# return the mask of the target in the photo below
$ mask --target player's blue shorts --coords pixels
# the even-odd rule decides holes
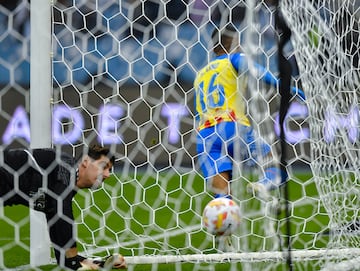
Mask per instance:
[[[207,180],[217,174],[223,172],[229,171],[231,175],[233,168],[233,161],[235,160],[239,163],[243,163],[247,165],[255,165],[258,154],[264,156],[270,152],[270,146],[259,140],[260,139],[255,140],[254,132],[252,127],[242,125],[235,122],[222,122],[212,127],[206,128],[199,131],[197,137],[197,143],[198,163],[205,179]],[[234,156],[234,149],[237,149],[236,153]],[[238,141],[238,145],[233,144]]]

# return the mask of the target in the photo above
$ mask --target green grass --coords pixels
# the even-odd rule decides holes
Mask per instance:
[[[113,252],[119,252],[125,256],[154,254],[159,255],[176,254],[215,253],[210,235],[200,229],[201,221],[201,213],[206,203],[211,199],[201,178],[193,173],[180,175],[174,174],[168,174],[160,175],[156,178],[147,178],[143,175],[113,178],[107,182],[103,189],[94,192],[82,191],[76,195],[74,209],[75,216],[78,223],[79,250],[98,249],[93,252],[97,256],[103,256],[107,254],[98,247],[106,246],[113,246],[118,243],[123,244],[119,249],[109,250]],[[295,176],[289,184],[290,201],[293,207],[293,214],[291,221],[292,247],[296,249],[318,249],[326,246],[327,236],[320,234],[326,230],[328,219],[326,213],[319,203],[316,188],[310,176],[305,174]],[[29,229],[28,208],[20,206],[4,207],[4,216],[0,215],[0,245],[4,255],[5,267],[10,268],[29,264]],[[266,237],[263,228],[266,219],[261,219],[258,214],[261,202],[247,195],[241,194],[241,201],[243,212],[243,229],[253,229],[254,233],[242,232],[238,233],[240,244],[247,244],[248,251],[261,251],[271,246],[275,237]],[[159,264],[155,269],[148,265],[129,265],[129,270],[241,270],[245,267],[240,263],[221,263],[217,264],[195,263],[170,264]],[[279,226],[281,239],[286,240],[286,221],[283,209],[278,217],[274,216],[275,225]],[[303,267],[297,270],[316,270],[314,262],[300,263]],[[198,226],[187,236],[178,229]],[[41,270],[53,270],[55,265],[42,266]],[[273,270],[285,270],[284,264],[280,263]],[[17,238],[19,242],[10,242]],[[262,263],[256,263],[258,269]]]

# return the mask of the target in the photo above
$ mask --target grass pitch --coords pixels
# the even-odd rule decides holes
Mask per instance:
[[[111,178],[102,189],[95,191],[82,191],[76,195],[73,207],[78,227],[79,249],[81,253],[86,254],[90,253],[96,256],[104,256],[108,253],[117,252],[129,257],[141,255],[161,255],[215,253],[211,236],[201,229],[201,214],[204,207],[211,198],[200,176],[194,176],[194,174],[174,175],[170,178],[168,174],[154,178],[132,176],[122,180],[122,176]],[[327,229],[328,218],[318,199],[316,188],[309,174],[301,174],[289,181],[290,205],[292,209],[291,225],[292,249],[318,249],[326,246],[327,237],[323,234]],[[3,259],[5,269],[29,270],[29,245],[30,247],[28,208],[21,206],[4,207],[4,213],[0,215],[0,255]],[[276,236],[268,236],[264,235],[265,218],[261,217],[261,202],[249,196],[242,196],[241,201],[241,207],[243,211],[243,229],[252,229],[252,232],[240,232],[236,238],[242,244],[246,244],[246,251],[260,251],[265,250],[272,246],[276,238],[286,240],[286,222],[284,210],[280,209],[278,215],[273,216],[273,221],[272,225],[279,229]],[[144,264],[130,264],[127,270],[245,270],[252,264],[234,263],[228,262],[215,264],[203,263],[171,263],[154,265]],[[317,270],[313,263],[299,263],[302,267],[297,270]],[[56,265],[41,266],[40,270],[59,270]],[[283,263],[278,263],[275,268],[270,270],[286,270]],[[264,263],[256,263],[257,270]],[[270,266],[266,263],[262,269],[266,270]]]

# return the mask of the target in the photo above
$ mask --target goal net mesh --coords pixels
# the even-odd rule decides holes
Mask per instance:
[[[295,52],[301,76],[301,80],[306,92],[309,111],[309,121],[311,136],[311,166],[319,197],[329,216],[330,239],[327,248],[359,247],[359,214],[357,208],[359,204],[359,143],[358,133],[359,129],[359,56],[358,51],[359,45],[359,4],[355,1],[328,1],[324,4],[317,1],[300,1],[295,4],[290,1],[284,1],[283,10],[284,16],[292,27]],[[359,269],[358,265],[343,266],[344,270]],[[327,268],[331,270],[339,266],[327,264]],[[359,257],[354,259],[358,261]]]
[[[163,1],[59,0],[53,2],[52,11],[53,145],[78,158],[86,147],[94,143],[109,146],[117,158],[111,179],[94,191],[79,191],[73,202],[78,238],[78,249],[82,255],[92,257],[120,253],[125,256],[131,271],[139,264],[150,264],[152,269],[161,270],[171,264],[180,270],[207,270],[217,270],[217,264],[225,265],[228,270],[287,270],[285,245],[287,218],[290,222],[292,258],[295,270],[356,270],[359,266],[359,167],[359,56],[360,2],[352,0],[280,0],[280,10],[292,33],[291,40],[285,47],[285,53],[292,66],[292,84],[305,91],[306,101],[293,97],[285,120],[290,218],[285,217],[284,201],[281,191],[273,191],[273,201],[263,201],[246,192],[246,185],[259,178],[263,168],[240,166],[233,182],[236,189],[234,196],[242,211],[241,229],[233,235],[233,244],[238,253],[221,253],[216,246],[215,238],[202,227],[202,212],[206,204],[212,199],[197,164],[193,81],[197,72],[213,57],[211,35],[214,28],[221,28],[230,21],[239,32],[241,44],[251,63],[260,64],[275,75],[279,76],[277,43],[279,38],[275,24],[276,0],[175,0]],[[0,2],[0,118],[1,148],[16,147],[29,147],[30,137],[29,125],[30,53],[30,6],[27,0]],[[279,149],[279,88],[263,84],[262,75],[250,72],[247,112],[256,132],[270,144],[275,155],[273,163],[278,163]],[[18,206],[0,208],[0,268],[13,268],[29,264],[30,244],[28,211]]]

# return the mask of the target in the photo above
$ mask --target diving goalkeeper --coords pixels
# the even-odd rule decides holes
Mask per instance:
[[[240,51],[238,31],[230,25],[220,30],[215,29],[212,36],[214,59],[198,72],[194,82],[197,125],[197,144],[198,162],[210,190],[218,197],[231,197],[230,182],[232,178],[233,161],[239,156],[243,163],[255,163],[260,155],[272,159],[270,146],[258,140],[255,136],[246,112],[245,101],[249,68],[246,56]],[[279,187],[282,179],[280,169],[274,165],[264,168],[264,175],[259,181],[248,184],[248,190],[258,195],[266,197],[268,192]],[[265,83],[277,86],[280,81],[260,65],[253,63],[255,69]],[[302,91],[296,88],[292,88],[292,92],[304,99]],[[239,144],[239,153],[234,154],[234,143]]]
[[[89,148],[88,151],[77,165],[75,158],[63,153],[57,153],[55,149],[11,149],[0,152],[0,159],[2,163],[0,170],[0,192],[1,202],[6,206],[21,204],[45,213],[51,240],[53,245],[56,259],[59,265],[73,270],[82,269],[98,270],[105,265],[112,268],[126,268],[125,259],[120,255],[113,255],[104,260],[95,261],[79,255],[76,244],[74,220],[72,206],[72,200],[78,189],[99,187],[104,180],[108,178],[115,159],[110,153],[108,148],[96,145]]]

